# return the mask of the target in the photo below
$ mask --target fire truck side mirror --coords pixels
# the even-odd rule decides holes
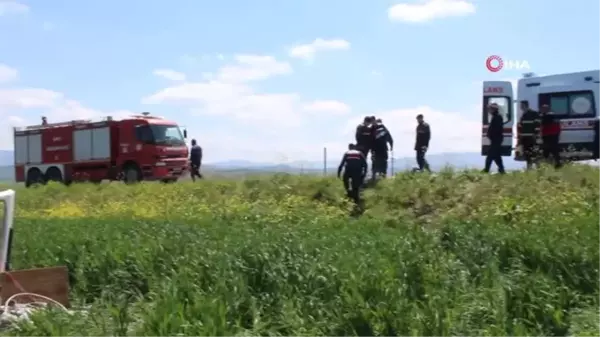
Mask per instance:
[[[184,139],[187,139],[187,130],[185,129],[184,128],[183,133]]]

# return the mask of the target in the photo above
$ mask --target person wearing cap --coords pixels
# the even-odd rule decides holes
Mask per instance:
[[[485,162],[485,167],[482,172],[489,173],[492,162],[495,162],[498,168],[498,172],[501,174],[505,173],[502,157],[502,144],[504,137],[504,122],[502,117],[499,113],[499,108],[497,104],[493,103],[488,107],[488,111],[491,116],[486,135],[490,142],[487,156]]]
[[[540,108],[541,116],[541,127],[542,145],[542,149],[544,160],[548,161],[551,155],[554,162],[554,166],[558,169],[561,165],[559,141],[561,130],[560,123],[555,119],[554,115],[550,110],[549,105],[545,104]]]
[[[538,112],[529,108],[529,102],[525,100],[520,102],[520,107],[522,114],[521,118],[518,124],[518,142],[522,147],[523,155],[527,164],[527,169],[531,169],[535,161],[537,161],[537,154],[538,150],[537,145],[537,139],[539,134],[540,120]]]
[[[191,170],[190,174],[193,181],[195,181],[197,176],[200,179],[204,178],[200,172],[200,169],[202,160],[203,152],[202,148],[198,145],[195,139],[192,139],[191,141],[190,158]]]

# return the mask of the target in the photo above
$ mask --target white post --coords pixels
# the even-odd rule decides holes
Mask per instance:
[[[8,190],[0,192],[0,200],[2,200],[4,205],[4,215],[0,250],[0,273],[5,272],[7,265],[11,241],[11,234],[14,216],[15,204],[15,190]]]
[[[323,176],[326,176],[327,174],[327,149],[325,146],[323,149]]]

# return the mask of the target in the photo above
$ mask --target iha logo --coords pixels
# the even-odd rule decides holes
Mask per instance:
[[[497,55],[492,55],[487,58],[485,63],[487,69],[491,72],[498,72],[503,69],[510,70],[529,70],[530,68],[529,63],[525,60],[505,60],[501,57]]]

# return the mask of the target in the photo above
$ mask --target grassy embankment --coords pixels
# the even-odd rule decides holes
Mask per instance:
[[[90,314],[69,316],[56,312],[36,316],[34,322],[9,333],[24,335],[241,335],[598,335],[599,241],[599,170],[582,165],[555,170],[487,176],[474,172],[445,172],[436,177],[420,174],[403,174],[366,192],[366,211],[361,218],[350,218],[339,180],[304,177],[282,176],[242,181],[205,181],[198,183],[125,185],[121,184],[59,186],[51,185],[36,189],[18,189],[13,268],[66,264],[70,268],[73,303],[91,305]]]

